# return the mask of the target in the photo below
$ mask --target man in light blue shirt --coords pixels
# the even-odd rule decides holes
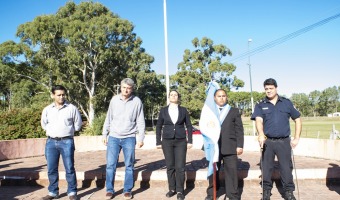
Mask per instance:
[[[41,119],[41,126],[46,131],[47,139],[45,149],[45,155],[47,162],[49,184],[48,188],[49,194],[41,199],[48,200],[58,198],[59,192],[59,188],[58,184],[59,178],[58,167],[60,154],[62,157],[66,173],[66,178],[68,185],[67,193],[70,200],[77,200],[77,185],[76,174],[74,166],[74,151],[75,149],[73,136],[75,131],[79,131],[82,125],[82,121],[80,113],[75,106],[66,101],[66,88],[60,85],[52,86],[51,95],[55,102],[44,108]]]
[[[131,199],[132,195],[131,191],[134,185],[134,174],[135,150],[136,142],[139,149],[145,144],[143,142],[145,134],[145,122],[143,109],[143,105],[140,99],[132,94],[134,85],[134,81],[130,78],[126,78],[121,81],[121,93],[113,97],[111,100],[103,128],[103,142],[107,147],[107,153],[106,157],[107,161],[106,172],[106,199],[110,199],[114,197],[114,184],[118,158],[121,150],[123,150],[125,167],[125,175],[123,195],[125,199]],[[136,140],[136,134],[140,134]]]

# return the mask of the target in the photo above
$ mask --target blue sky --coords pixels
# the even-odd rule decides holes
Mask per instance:
[[[256,48],[327,18],[340,13],[340,1],[336,0],[261,0],[257,1],[249,0],[167,0],[168,43],[169,49],[169,73],[174,74],[177,69],[177,65],[181,60],[185,49],[192,49],[191,40],[195,37],[201,38],[205,36],[211,38],[215,44],[224,44],[231,49],[233,56],[225,60],[228,61],[248,51],[248,38],[253,39],[249,44],[249,50]],[[253,91],[263,92],[262,82],[267,78],[274,78],[278,81],[278,92],[289,97],[293,93],[308,93],[314,90],[322,91],[328,87],[340,86],[340,17],[283,43],[251,56],[250,57]],[[135,25],[135,33],[142,38],[144,47],[149,54],[155,57],[155,61],[151,67],[158,73],[165,74],[165,63],[163,9],[163,0],[99,0],[93,2],[100,2],[122,18],[127,19]],[[12,0],[2,2],[0,16],[1,27],[0,32],[0,43],[9,40],[19,41],[15,36],[16,29],[21,24],[31,21],[37,16],[44,14],[55,14],[60,7],[65,5],[66,0]],[[248,57],[234,62],[237,68],[234,74],[245,82],[245,87],[239,91],[250,91]]]

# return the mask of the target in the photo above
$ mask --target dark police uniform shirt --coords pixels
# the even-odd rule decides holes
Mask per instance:
[[[291,101],[287,98],[278,96],[278,100],[275,105],[270,102],[268,98],[264,99],[255,106],[254,112],[251,117],[252,120],[255,120],[256,117],[260,117],[263,118],[264,133],[267,137],[272,138],[279,138],[286,137],[290,136],[290,126],[289,122],[290,116],[294,120],[300,117],[300,112],[296,110]]]

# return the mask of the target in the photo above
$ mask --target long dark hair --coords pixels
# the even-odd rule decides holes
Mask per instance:
[[[170,98],[170,93],[172,92],[176,92],[178,96],[178,99],[177,104],[179,105],[181,101],[181,97],[180,93],[176,90],[170,90],[169,95]]]

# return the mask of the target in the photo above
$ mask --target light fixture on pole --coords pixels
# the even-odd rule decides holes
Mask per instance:
[[[252,42],[252,39],[248,39],[248,65],[249,69],[250,85],[250,90],[251,100],[251,104],[252,114],[254,111],[254,102],[252,88],[252,83],[251,70],[250,57],[249,50],[250,42]],[[252,121],[253,127],[253,133],[254,137],[256,135],[255,122],[256,121]]]
[[[167,22],[166,5],[166,0],[163,1],[164,6],[163,4],[164,21],[164,28],[165,44],[165,61],[166,71],[165,75],[166,83],[166,92],[167,102],[167,106],[169,103],[169,93],[170,89],[169,85],[169,80],[168,63],[168,48],[167,31]]]

